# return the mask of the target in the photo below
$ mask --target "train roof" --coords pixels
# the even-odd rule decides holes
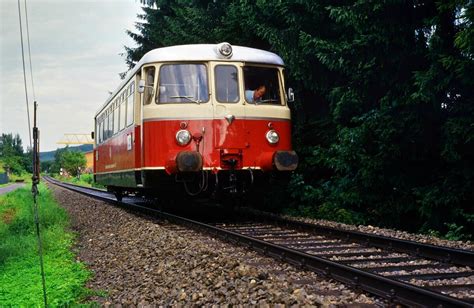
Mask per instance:
[[[152,50],[145,54],[136,66],[140,67],[141,65],[152,62],[181,61],[221,61],[255,62],[279,65],[284,65],[283,60],[277,55],[271,52],[253,48],[238,46],[232,46],[232,55],[229,57],[223,57],[218,51],[218,44],[195,44],[193,45],[182,45],[159,48]]]
[[[160,62],[185,61],[219,61],[246,62],[275,65],[283,66],[284,62],[277,54],[263,50],[254,48],[239,46],[231,46],[231,54],[228,56],[224,56],[219,52],[219,48],[224,44],[229,43],[223,43],[219,44],[196,44],[172,46],[154,49],[146,53],[127,75],[124,80],[100,108],[97,113],[101,112],[104,108],[115,96],[137,71],[144,65],[149,63]]]

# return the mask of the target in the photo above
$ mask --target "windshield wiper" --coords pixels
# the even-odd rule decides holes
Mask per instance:
[[[194,100],[194,97],[192,96],[170,96],[170,98],[184,98],[194,103],[199,104],[203,101],[199,100]]]

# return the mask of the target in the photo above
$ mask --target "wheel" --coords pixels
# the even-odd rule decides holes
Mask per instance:
[[[120,190],[116,190],[114,193],[115,196],[118,202],[121,202],[123,197],[123,195],[121,191]]]

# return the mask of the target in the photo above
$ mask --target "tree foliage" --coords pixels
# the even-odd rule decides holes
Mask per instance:
[[[12,173],[19,175],[25,172],[32,172],[32,155],[29,149],[25,154],[23,151],[22,141],[18,133],[14,135],[12,133],[8,134],[3,133],[0,137],[0,159],[3,163],[5,169]]]
[[[55,158],[53,163],[49,167],[49,172],[57,174],[61,172],[61,168],[69,174],[73,176],[77,176],[86,166],[87,161],[84,153],[76,151],[72,151],[68,148],[70,147],[66,147],[61,149],[57,149],[55,153]]]
[[[408,1],[328,0],[259,0],[255,1],[243,0],[146,0],[142,20],[129,34],[137,42],[138,48],[126,47],[127,61],[131,67],[150,49],[177,44],[230,42],[236,44],[266,49],[278,53],[286,62],[289,84],[295,88],[299,101],[292,106],[294,117],[295,145],[301,159],[301,169],[294,175],[289,191],[293,197],[293,207],[308,214],[350,222],[402,227],[409,230],[440,230],[446,232],[454,222],[472,233],[474,221],[472,203],[474,199],[474,29],[474,6],[472,1],[462,0],[433,1],[425,0]]]
[[[61,157],[61,164],[64,169],[70,174],[74,176],[76,176],[86,167],[86,163],[87,161],[84,154],[85,153],[73,151],[65,151]]]

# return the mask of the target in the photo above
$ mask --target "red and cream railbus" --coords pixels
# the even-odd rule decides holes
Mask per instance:
[[[290,111],[287,104],[293,95],[292,90],[285,91],[284,64],[281,58],[272,52],[222,43],[215,45],[208,44],[175,46],[156,49],[147,53],[128,74],[124,80],[95,115],[95,129],[94,168],[95,180],[115,192],[118,199],[128,192],[151,194],[178,193],[181,189],[189,195],[245,192],[258,185],[265,185],[269,174],[289,172],[296,168],[298,159],[291,145]]]

